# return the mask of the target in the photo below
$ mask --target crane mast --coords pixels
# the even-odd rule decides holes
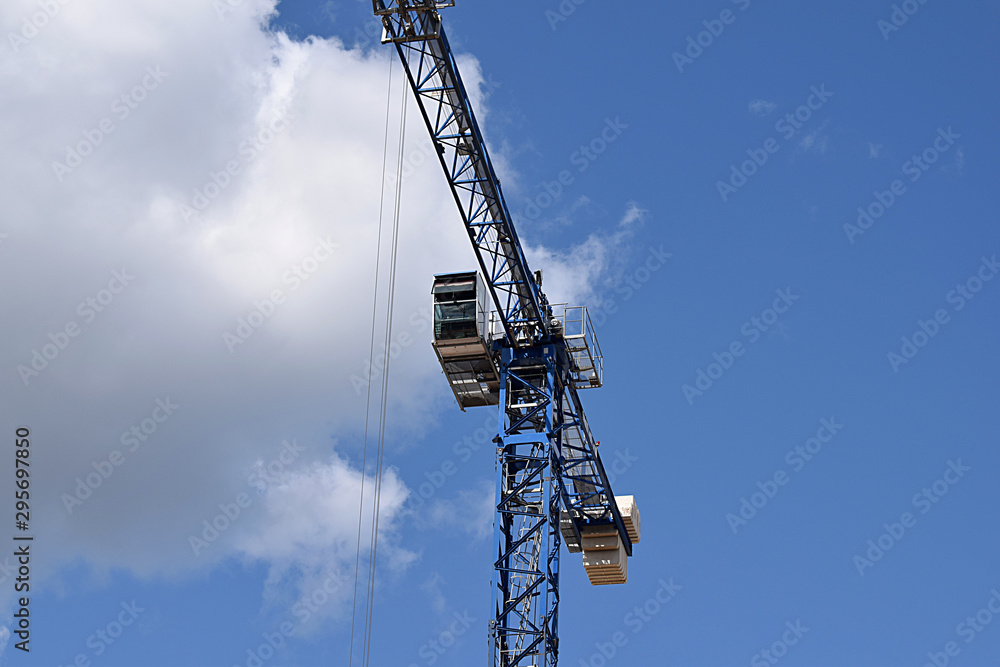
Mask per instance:
[[[579,397],[579,390],[603,385],[603,358],[585,306],[550,305],[526,260],[437,10],[454,6],[453,0],[373,0],[373,10],[383,20],[383,42],[395,45],[477,257],[483,279],[476,272],[437,276],[432,292],[435,304],[435,349],[460,408],[499,405],[500,415],[497,438],[495,543],[490,635],[492,667],[555,667],[559,654],[558,631],[560,552],[564,540],[570,552],[582,552],[585,568],[592,584],[624,583],[627,579],[627,559],[639,537],[639,515],[632,496],[614,496]],[[491,314],[484,300],[486,292],[497,311]]]

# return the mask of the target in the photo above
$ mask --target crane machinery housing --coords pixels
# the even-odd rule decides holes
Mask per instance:
[[[498,406],[500,417],[497,436],[496,491],[490,663],[493,667],[555,667],[559,654],[558,632],[560,553],[563,540],[571,553],[581,553],[585,570],[593,585],[626,583],[628,559],[640,537],[639,513],[633,496],[614,496],[579,396],[580,389],[600,387],[603,382],[603,357],[586,307],[550,304],[541,289],[541,275],[530,271],[437,10],[455,5],[453,0],[373,0],[373,10],[383,23],[383,42],[395,45],[479,262],[479,271],[434,276],[432,291],[434,314],[434,349],[460,408]]]

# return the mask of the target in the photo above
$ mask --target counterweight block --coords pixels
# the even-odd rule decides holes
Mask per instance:
[[[613,524],[593,526],[584,526],[580,532],[582,540],[583,564],[592,585],[625,584],[628,579],[628,557],[620,534]],[[633,544],[640,541],[640,519],[638,509],[633,496],[614,496],[629,537]],[[566,528],[564,521],[564,533]]]

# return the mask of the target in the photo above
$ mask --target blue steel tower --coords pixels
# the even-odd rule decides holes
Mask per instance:
[[[541,276],[530,271],[437,10],[454,6],[454,1],[414,0],[373,0],[374,13],[383,20],[383,43],[393,43],[402,62],[479,263],[480,271],[436,276],[432,290],[434,306],[434,349],[460,407],[497,406],[501,410],[497,438],[495,543],[490,632],[492,667],[555,666],[559,655],[558,632],[560,553],[563,541],[570,552],[581,553],[592,584],[625,583],[633,543],[639,540],[639,515],[632,496],[614,496],[579,397],[580,389],[602,386],[603,358],[585,307],[550,304],[541,290]]]

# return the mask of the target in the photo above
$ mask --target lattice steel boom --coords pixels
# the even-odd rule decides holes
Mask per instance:
[[[398,0],[387,3],[374,0],[375,13],[382,17],[385,33],[383,40],[395,43],[470,237],[508,338],[516,345],[529,344],[548,333],[547,305],[528,268],[482,136],[439,17],[437,8],[453,6],[453,2]]]

